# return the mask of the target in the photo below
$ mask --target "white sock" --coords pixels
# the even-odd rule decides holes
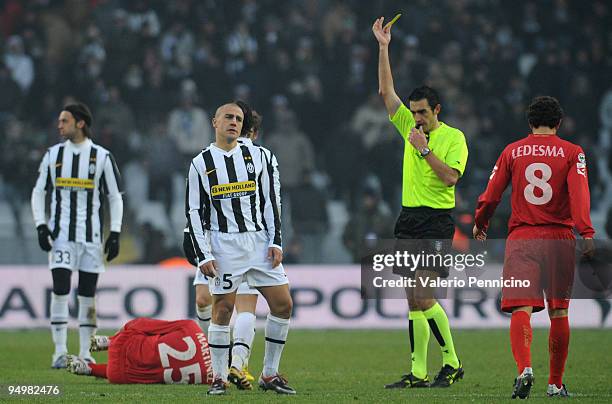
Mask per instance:
[[[256,317],[253,313],[247,312],[242,312],[237,315],[233,331],[232,365],[234,367],[241,370],[248,365],[248,359],[252,347],[252,343],[255,335],[255,323]]]
[[[55,351],[54,355],[59,355],[67,352],[67,328],[69,312],[68,303],[68,299],[69,295],[57,295],[52,292],[50,307],[50,315],[52,339],[55,345]]]
[[[212,315],[212,304],[207,306],[202,309],[196,304],[196,313],[199,325],[203,332],[207,335]]]
[[[266,377],[272,376],[278,373],[279,364],[282,353],[288,334],[290,320],[276,317],[268,313],[265,330],[265,348],[264,361],[263,376]]]
[[[78,296],[78,311],[79,333],[80,348],[79,357],[89,357],[92,355],[89,351],[91,345],[90,340],[91,335],[95,334],[97,325],[96,323],[95,298],[93,297]]]
[[[229,325],[218,325],[211,322],[208,331],[208,341],[210,349],[213,371],[213,379],[221,378],[222,380],[227,381],[228,371],[228,355],[230,347],[230,329]]]

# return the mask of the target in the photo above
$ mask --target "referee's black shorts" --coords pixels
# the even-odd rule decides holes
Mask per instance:
[[[455,223],[452,214],[452,209],[438,209],[427,207],[403,207],[396,224],[394,232],[396,240],[396,248],[401,251],[407,251],[413,254],[439,254],[443,256],[450,253],[455,230]],[[450,268],[440,264],[440,260],[434,260],[427,265],[420,266],[416,269],[431,270],[437,272],[442,277],[448,277]],[[414,276],[414,271],[407,271],[403,268],[395,267],[393,272],[404,276]]]

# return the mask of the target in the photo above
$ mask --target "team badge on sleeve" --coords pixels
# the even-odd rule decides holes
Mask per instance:
[[[583,153],[579,153],[577,157],[578,161],[579,162],[576,163],[577,173],[586,177],[586,161],[585,154]]]

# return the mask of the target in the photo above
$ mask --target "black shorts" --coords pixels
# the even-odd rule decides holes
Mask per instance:
[[[403,207],[395,227],[394,233],[397,240],[396,245],[398,251],[406,251],[412,254],[438,254],[442,256],[450,254],[455,230],[455,224],[452,214],[452,209],[437,209],[426,207],[409,208]],[[449,273],[449,268],[443,265],[443,260],[429,257],[427,263],[419,266],[415,269],[431,270],[437,272],[442,277],[447,277]],[[414,276],[414,271],[396,267],[393,272],[405,276]]]

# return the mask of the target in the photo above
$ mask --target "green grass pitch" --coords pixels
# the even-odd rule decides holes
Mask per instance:
[[[52,348],[49,330],[30,331],[0,331],[0,402],[15,401],[7,395],[7,385],[60,385],[62,397],[27,397],[28,401],[87,403],[94,401],[143,403],[156,402],[194,402],[204,400],[260,402],[404,402],[412,400],[427,402],[497,402],[510,401],[511,386],[516,370],[510,350],[507,330],[458,330],[454,332],[455,343],[466,373],[465,378],[448,389],[383,390],[382,385],[398,379],[401,374],[407,373],[409,364],[409,347],[407,331],[291,331],[280,367],[298,393],[295,397],[278,396],[271,392],[230,390],[227,397],[206,397],[207,385],[111,385],[105,380],[72,375],[63,370],[50,370],[50,357]],[[565,380],[571,393],[582,402],[612,402],[612,386],[610,379],[612,368],[608,348],[612,335],[611,330],[573,330]],[[530,401],[549,401],[545,394],[548,372],[547,330],[535,330],[532,348],[533,364],[536,380]],[[263,353],[262,331],[258,331],[251,361],[251,372],[257,376],[260,370]],[[441,367],[439,349],[433,337],[430,342],[429,374],[432,378]],[[69,348],[77,353],[77,333],[72,331],[69,336]],[[99,362],[105,362],[106,354],[94,354]]]

